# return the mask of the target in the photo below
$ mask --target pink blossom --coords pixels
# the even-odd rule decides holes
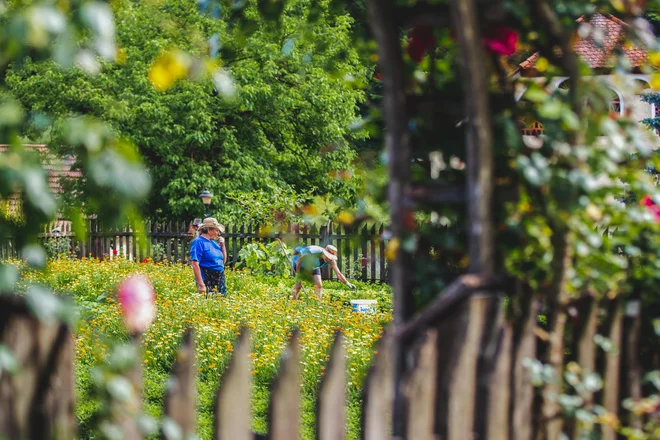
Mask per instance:
[[[132,333],[137,334],[143,333],[154,320],[156,311],[155,304],[155,294],[152,286],[146,276],[142,275],[135,275],[126,279],[120,284],[118,292],[118,298],[122,311],[127,329]]]
[[[651,213],[655,215],[656,221],[660,223],[660,206],[659,206],[655,204],[650,196],[646,195],[642,200],[641,204],[647,207]]]
[[[516,46],[518,37],[518,33],[511,28],[499,26],[488,30],[483,36],[483,41],[486,48],[495,53],[501,55],[509,56],[514,54],[516,50]]]

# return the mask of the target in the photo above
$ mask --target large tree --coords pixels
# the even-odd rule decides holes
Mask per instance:
[[[62,140],[57,118],[78,114],[90,114],[106,120],[119,133],[131,139],[138,147],[151,171],[154,184],[147,211],[157,218],[199,215],[201,206],[197,196],[205,187],[217,195],[214,213],[225,219],[241,217],[240,208],[229,195],[236,192],[265,191],[274,195],[277,188],[320,195],[330,194],[352,202],[355,198],[357,185],[352,169],[356,154],[350,143],[358,136],[348,128],[356,120],[364,92],[352,85],[364,82],[367,72],[350,40],[350,15],[327,16],[304,1],[288,2],[277,26],[264,21],[255,6],[244,10],[241,20],[249,22],[247,26],[231,26],[227,24],[233,12],[231,7],[201,12],[195,3],[182,0],[139,2],[123,0],[114,3],[119,48],[118,63],[91,77],[78,70],[64,70],[49,61],[28,61],[14,67],[6,76],[10,89],[33,114],[47,113],[56,116],[46,132],[35,130],[30,135],[51,144],[60,144]],[[210,51],[229,75],[213,73],[214,66],[203,66],[199,79],[184,80],[163,86],[153,74],[153,65],[181,62],[177,50],[185,51],[186,55],[203,55]]]

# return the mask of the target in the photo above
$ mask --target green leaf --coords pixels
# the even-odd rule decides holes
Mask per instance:
[[[0,344],[0,375],[2,375],[5,371],[12,375],[18,374],[20,365],[18,361],[11,350],[5,344]]]
[[[52,324],[56,323],[61,315],[61,301],[46,288],[38,285],[33,285],[28,288],[26,295],[26,298],[28,306],[33,313],[39,320],[45,324]]]

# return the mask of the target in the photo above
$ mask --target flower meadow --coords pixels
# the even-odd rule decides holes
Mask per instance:
[[[312,285],[306,285],[299,302],[289,300],[293,279],[260,276],[241,271],[227,271],[228,297],[200,297],[196,291],[190,266],[162,263],[136,263],[123,259],[106,260],[61,258],[50,261],[46,271],[39,272],[23,269],[21,285],[40,284],[53,289],[57,294],[70,296],[77,306],[79,317],[74,333],[76,368],[77,416],[79,420],[81,438],[85,438],[100,404],[92,391],[94,367],[105,363],[113,343],[129,340],[115,291],[123,280],[135,274],[146,275],[156,292],[156,318],[143,335],[143,400],[145,412],[157,418],[161,418],[164,393],[177,348],[186,328],[193,327],[195,332],[196,364],[198,371],[198,435],[204,439],[212,438],[213,406],[214,394],[223,373],[230,363],[234,344],[243,325],[249,328],[252,347],[252,387],[253,431],[266,433],[269,390],[279,366],[280,358],[292,329],[299,328],[302,360],[301,418],[303,438],[314,438],[315,400],[335,332],[341,331],[345,337],[347,357],[348,438],[358,438],[362,383],[375,353],[375,344],[391,319],[390,287],[359,283],[357,291],[349,291],[341,283],[324,283],[324,297],[320,302],[315,299]],[[378,299],[379,312],[369,315],[351,312],[349,299]]]

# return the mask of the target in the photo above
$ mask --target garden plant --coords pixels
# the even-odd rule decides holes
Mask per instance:
[[[116,349],[129,339],[116,293],[119,283],[125,278],[137,274],[145,274],[152,283],[156,296],[156,314],[154,322],[143,335],[143,369],[145,414],[152,416],[155,427],[161,423],[165,387],[180,343],[186,328],[191,327],[195,332],[198,397],[198,435],[205,439],[213,437],[213,401],[216,388],[231,359],[233,346],[242,327],[247,327],[251,333],[253,384],[253,430],[265,434],[270,386],[278,370],[280,359],[290,332],[299,327],[302,356],[302,429],[305,439],[313,436],[315,424],[314,403],[335,333],[340,330],[344,336],[348,358],[348,389],[349,438],[358,438],[363,381],[374,354],[374,347],[391,318],[391,295],[388,287],[359,283],[359,292],[352,292],[336,282],[326,286],[324,299],[320,302],[308,291],[297,303],[289,300],[292,279],[265,276],[239,271],[228,272],[228,297],[204,298],[196,293],[191,270],[188,266],[153,263],[135,263],[123,259],[101,261],[94,259],[79,260],[62,258],[50,261],[45,272],[29,270],[21,262],[16,266],[21,272],[21,290],[33,284],[45,286],[73,300],[80,314],[74,333],[75,340],[77,411],[81,439],[109,432],[101,431],[104,400],[98,391],[107,385],[108,379],[102,371],[117,358]],[[349,301],[357,298],[378,300],[378,311],[373,314],[353,313]]]

